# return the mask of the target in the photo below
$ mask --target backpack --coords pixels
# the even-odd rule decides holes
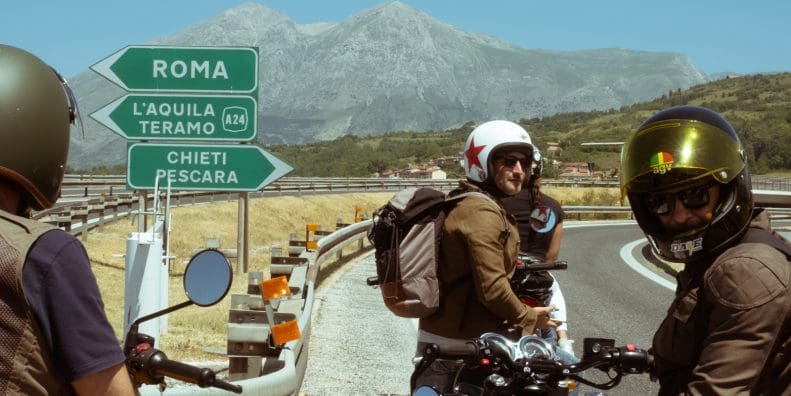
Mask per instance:
[[[368,239],[375,248],[376,276],[368,279],[368,285],[379,285],[385,305],[395,314],[402,317],[417,318],[424,318],[434,313],[439,305],[441,283],[438,278],[438,270],[443,223],[448,213],[459,200],[471,195],[479,195],[491,200],[489,196],[479,192],[468,192],[450,196],[436,189],[427,187],[410,187],[397,193],[384,205],[374,212],[372,226],[368,232]],[[504,211],[500,208],[504,218],[506,233],[509,229]]]

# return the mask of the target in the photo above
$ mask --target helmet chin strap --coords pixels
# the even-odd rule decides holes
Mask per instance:
[[[27,202],[24,198],[14,186],[6,183],[0,178],[0,209],[7,211],[21,217],[30,217],[31,213],[31,209]]]

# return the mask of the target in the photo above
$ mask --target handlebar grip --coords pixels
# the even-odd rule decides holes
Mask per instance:
[[[374,276],[366,279],[366,282],[368,286],[372,286],[379,285],[381,282],[379,280],[378,276]]]
[[[168,359],[162,351],[158,351],[149,358],[149,362],[150,371],[162,375],[186,382],[196,384],[202,388],[214,386],[216,381],[215,373],[211,369],[205,368],[201,368],[180,362]]]
[[[445,359],[465,359],[477,357],[480,353],[480,348],[475,342],[469,341],[462,345],[455,345],[451,347],[446,346],[444,347],[438,348],[438,358]]]
[[[633,374],[649,372],[653,365],[653,355],[642,349],[635,349],[631,347],[626,347],[624,348],[619,348],[620,360],[620,365],[623,371]]]
[[[525,264],[524,268],[529,271],[541,271],[558,270],[567,269],[567,261],[558,261],[553,263],[547,263]]]
[[[240,394],[244,391],[243,390],[242,386],[218,379],[219,380],[215,380],[214,386],[221,389],[239,394]]]

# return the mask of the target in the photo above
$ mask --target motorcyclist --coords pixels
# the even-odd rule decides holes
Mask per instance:
[[[523,334],[531,334],[535,326],[546,327],[552,307],[532,308],[522,303],[511,289],[509,281],[515,271],[519,242],[519,236],[514,217],[505,214],[502,204],[502,198],[518,193],[526,183],[526,173],[532,161],[533,147],[529,135],[522,127],[512,122],[499,120],[484,123],[474,129],[466,140],[464,163],[466,177],[450,195],[475,190],[489,196],[471,196],[459,201],[447,215],[442,228],[442,241],[440,251],[439,274],[443,287],[437,312],[429,317],[420,319],[417,354],[421,355],[427,343],[436,343],[442,348],[466,343],[470,339],[487,332],[507,333],[511,327]],[[458,363],[438,360],[418,378],[417,385],[429,384],[444,392],[449,392],[453,377],[458,369]]]
[[[625,142],[621,156],[621,190],[628,198],[638,224],[644,232],[654,253],[665,260],[684,263],[684,270],[677,275],[676,296],[653,339],[653,350],[656,366],[653,374],[660,381],[660,394],[791,394],[791,264],[788,259],[789,244],[771,230],[767,213],[753,206],[750,177],[744,149],[733,127],[719,114],[707,108],[695,106],[677,106],[656,113],[643,122]]]
[[[79,116],[73,94],[63,78],[42,60],[22,49],[0,44],[0,330],[0,394],[49,395],[73,394],[96,395],[133,395],[134,391],[124,364],[125,357],[105,315],[103,303],[85,249],[77,239],[62,230],[30,219],[30,211],[50,208],[58,198],[66,164],[71,127],[77,127]]]
[[[561,206],[557,201],[540,190],[540,181],[542,169],[542,156],[536,147],[533,154],[533,162],[526,188],[514,196],[503,200],[504,206],[517,220],[520,236],[520,246],[522,253],[540,263],[557,261],[560,249],[563,227],[562,223],[564,215]],[[561,323],[555,328],[536,329],[539,335],[551,342],[556,343],[566,353],[568,358],[575,359],[571,341],[568,336],[566,305],[560,286],[552,274],[547,271],[542,271],[535,273],[531,273],[524,286],[543,290],[541,294],[550,293],[549,304],[554,305],[558,310],[550,315],[552,319]]]

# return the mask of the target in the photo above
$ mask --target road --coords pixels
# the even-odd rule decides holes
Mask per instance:
[[[396,317],[384,307],[377,289],[366,286],[365,279],[375,273],[373,257],[367,254],[336,273],[319,287],[316,297],[320,300],[313,312],[309,362],[302,390],[307,395],[342,395],[409,394],[408,380],[412,370],[411,360],[415,346],[416,330],[414,321]],[[571,338],[577,340],[573,348],[580,356],[584,337],[614,338],[617,346],[632,343],[642,347],[649,347],[651,338],[673,296],[672,291],[642,276],[630,268],[620,257],[620,249],[627,243],[643,237],[635,224],[579,227],[573,222],[567,223],[560,257],[568,261],[570,269],[556,273],[567,302]],[[626,376],[619,387],[607,391],[607,395],[632,395],[657,394],[658,387],[644,375]],[[642,243],[633,253],[638,256]],[[672,282],[671,276],[659,274]]]

